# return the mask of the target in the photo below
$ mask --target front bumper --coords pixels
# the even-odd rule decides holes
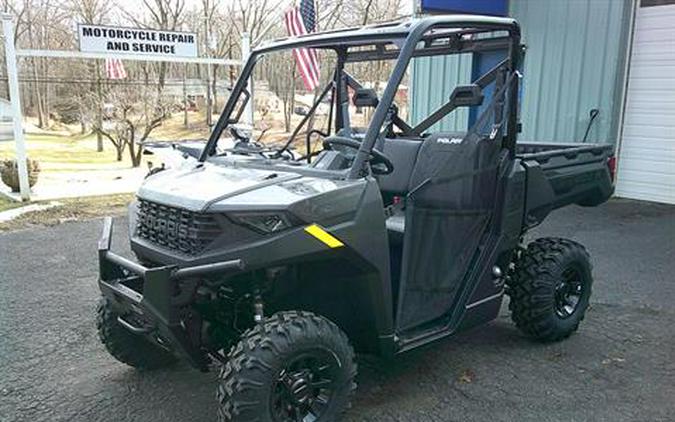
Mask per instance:
[[[200,370],[206,370],[209,362],[207,355],[201,348],[200,330],[195,325],[193,320],[186,321],[190,316],[190,305],[194,300],[200,277],[212,274],[232,274],[243,271],[245,267],[244,262],[240,259],[182,268],[175,266],[165,266],[149,268],[111,252],[110,250],[113,226],[112,218],[105,217],[103,232],[98,244],[99,270],[99,287],[103,295],[109,299],[118,315],[118,322],[132,333],[143,336],[160,346],[185,359]]]

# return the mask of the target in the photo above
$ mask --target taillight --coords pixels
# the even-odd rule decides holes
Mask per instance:
[[[607,159],[607,165],[610,175],[612,182],[615,182],[616,166],[616,156],[612,156]]]

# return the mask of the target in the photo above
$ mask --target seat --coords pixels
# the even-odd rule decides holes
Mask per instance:
[[[409,182],[420,147],[423,141],[419,139],[395,138],[387,138],[380,142],[378,147],[392,162],[394,166],[394,171],[387,175],[380,175],[376,176],[385,203],[391,203],[394,196],[406,196],[409,186]],[[389,217],[385,223],[391,244],[402,244],[405,225],[405,218],[403,210],[398,210],[395,214]]]
[[[462,139],[467,133],[457,132],[450,132],[446,133],[438,133],[426,140],[422,138],[386,138],[379,142],[378,146],[390,159],[394,165],[394,171],[390,174],[377,176],[379,186],[385,201],[389,204],[394,196],[405,196],[415,186],[411,186],[411,180],[413,172],[419,159],[419,153],[424,143],[429,141],[443,143],[450,143],[454,139]],[[390,241],[397,244],[402,244],[405,230],[405,214],[403,210],[399,210],[385,221]]]
[[[444,132],[434,134],[426,138],[385,138],[376,142],[376,147],[386,155],[392,162],[394,166],[394,171],[387,175],[381,175],[377,176],[380,189],[383,194],[393,196],[404,196],[413,188],[411,179],[416,166],[417,168],[416,172],[420,173],[420,167],[425,167],[425,164],[419,165],[418,162],[420,158],[419,154],[423,144],[430,142],[436,143],[440,146],[445,145],[450,145],[458,143],[466,136],[466,132]],[[436,156],[442,160],[444,165],[447,159],[446,155]],[[435,149],[430,144],[424,149]]]
[[[407,194],[411,175],[423,140],[420,138],[413,139],[403,138],[386,138],[380,142],[375,146],[386,155],[391,161],[394,166],[394,170],[391,174],[377,176],[379,186],[382,193],[391,196],[402,196]]]

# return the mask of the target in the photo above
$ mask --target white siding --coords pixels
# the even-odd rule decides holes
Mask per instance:
[[[619,155],[618,180],[616,190],[617,196],[675,204],[675,5],[638,8],[637,12],[627,93],[622,140]]]

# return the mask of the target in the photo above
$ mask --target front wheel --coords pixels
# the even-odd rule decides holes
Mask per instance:
[[[345,334],[333,323],[326,318],[307,312],[290,311],[277,313],[245,333],[238,344],[230,351],[229,358],[221,371],[217,393],[219,405],[219,421],[243,422],[248,421],[273,422],[300,421],[336,421],[348,407],[351,396],[356,386],[354,380],[357,370],[354,360],[354,353]]]
[[[592,285],[591,265],[589,255],[583,246],[570,240],[555,238],[542,238],[531,242],[516,262],[515,271],[509,282],[509,288],[511,317],[521,331],[540,341],[547,342],[557,341],[566,338],[576,331],[588,308]]]
[[[99,301],[97,308],[97,327],[99,338],[109,354],[117,360],[130,366],[140,369],[148,370],[161,368],[170,365],[176,361],[175,357],[171,354],[138,335],[130,332],[118,322],[118,314],[113,310],[109,299],[102,297]]]

